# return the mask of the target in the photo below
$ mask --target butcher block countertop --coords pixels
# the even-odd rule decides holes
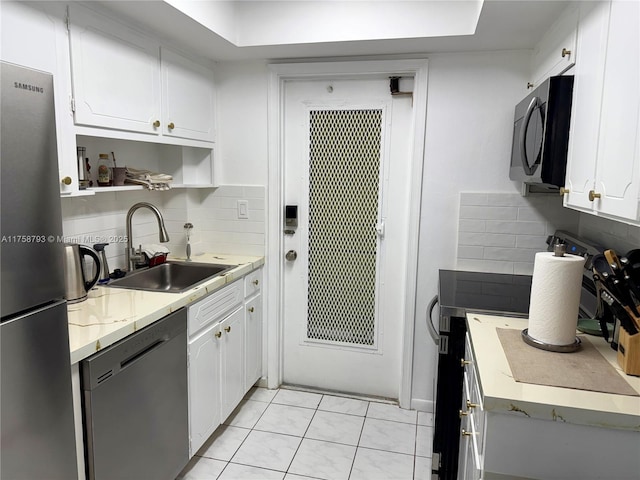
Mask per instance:
[[[516,382],[512,373],[497,332],[497,328],[522,330],[528,327],[526,319],[468,313],[466,319],[474,353],[485,412],[504,413],[575,424],[634,431],[640,431],[640,396],[612,394],[593,391]],[[585,334],[588,339],[614,368],[616,374],[621,376],[636,392],[640,393],[640,377],[626,375],[617,364],[616,353],[603,338]]]
[[[252,271],[264,265],[264,257],[215,254],[203,254],[193,258],[193,262],[238,265],[238,267],[182,293],[153,292],[147,291],[97,286],[90,291],[86,300],[75,304],[68,304],[68,314],[71,363],[74,364],[183,307],[245,276]],[[180,260],[178,257],[169,260]]]

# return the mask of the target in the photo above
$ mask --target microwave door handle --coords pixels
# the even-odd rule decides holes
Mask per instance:
[[[431,301],[427,309],[427,317],[426,321],[428,329],[428,331],[434,342],[437,346],[439,343],[439,334],[434,325],[432,315],[433,311],[435,307],[438,302],[438,296],[436,295]]]
[[[520,155],[524,170],[527,175],[531,175],[535,172],[535,167],[531,167],[527,158],[526,145],[525,146],[527,133],[533,112],[540,104],[540,99],[536,96],[534,96],[529,105],[523,120],[523,127],[520,131],[519,141]]]

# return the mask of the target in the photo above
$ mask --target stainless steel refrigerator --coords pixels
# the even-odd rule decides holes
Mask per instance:
[[[0,476],[3,480],[26,479],[77,479],[77,471],[67,314],[64,292],[62,227],[54,112],[53,79],[51,75],[0,61],[1,78],[0,91],[1,238],[0,251],[1,274],[0,375]]]

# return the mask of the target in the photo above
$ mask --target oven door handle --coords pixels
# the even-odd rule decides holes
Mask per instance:
[[[429,333],[433,340],[436,345],[440,345],[439,344],[440,337],[438,331],[434,325],[432,315],[434,309],[439,300],[437,295],[433,297],[427,309],[427,316],[426,321]]]

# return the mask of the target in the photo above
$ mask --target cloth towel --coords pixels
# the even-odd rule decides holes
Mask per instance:
[[[144,244],[140,247],[142,247],[142,252],[146,254],[149,259],[153,258],[154,256],[163,254],[165,255],[170,253],[170,250],[166,247],[162,245],[156,244]]]
[[[149,170],[137,169],[130,167],[126,167],[126,176],[125,183],[142,185],[151,190],[170,190],[170,184],[173,180],[171,175],[161,173],[153,172]]]

